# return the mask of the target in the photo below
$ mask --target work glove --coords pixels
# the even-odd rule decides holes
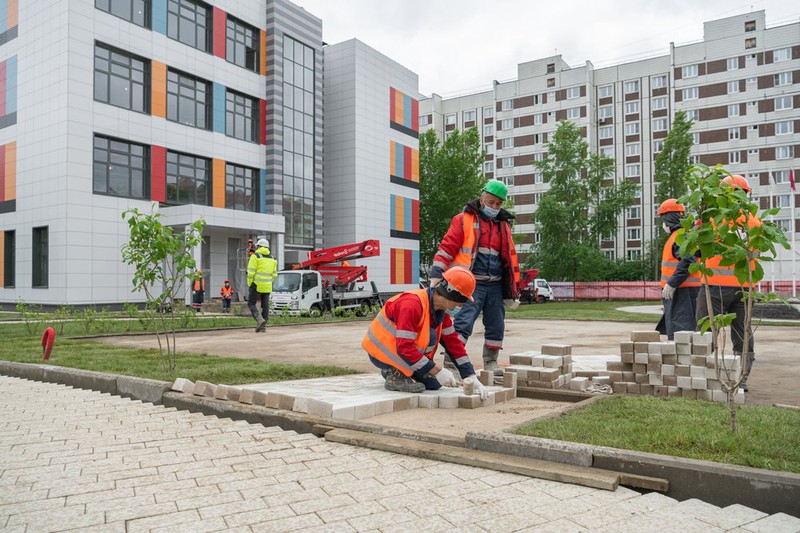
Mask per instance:
[[[473,374],[464,379],[464,385],[465,395],[469,387],[473,389],[474,393],[480,396],[481,400],[484,400],[488,399],[489,393],[487,388],[478,380],[477,376]]]
[[[518,308],[520,304],[520,300],[518,299],[504,299],[503,302],[505,306],[512,310],[514,310]]]
[[[446,368],[442,368],[435,376],[437,380],[442,386],[449,387],[457,387],[458,384],[454,375],[453,372]]]
[[[676,288],[672,287],[669,283],[667,283],[662,290],[662,299],[666,300],[670,300],[673,298]]]

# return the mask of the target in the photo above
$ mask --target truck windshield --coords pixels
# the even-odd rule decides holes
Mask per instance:
[[[273,284],[273,291],[280,292],[293,292],[299,289],[301,278],[301,273],[282,273],[284,272],[278,274],[277,278]]]

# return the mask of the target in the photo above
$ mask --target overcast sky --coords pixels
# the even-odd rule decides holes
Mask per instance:
[[[493,80],[504,81],[516,78],[516,64],[560,53],[570,66],[579,66],[590,60],[596,68],[668,53],[670,41],[679,44],[700,40],[703,36],[703,22],[758,10],[765,10],[767,27],[800,21],[800,2],[795,0],[581,0],[534,1],[523,0],[291,0],[323,20],[323,40],[330,44],[357,38],[418,74],[420,92],[428,96],[433,92],[448,97],[490,89]]]

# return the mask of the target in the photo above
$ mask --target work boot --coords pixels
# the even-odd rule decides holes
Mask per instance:
[[[744,392],[748,392],[749,390],[747,383],[755,358],[754,353],[748,353],[748,366],[745,372],[744,372],[740,387]],[[742,364],[745,362],[742,358]]]
[[[259,316],[257,319],[257,325],[255,329],[256,332],[262,332],[266,329],[266,325],[267,323],[265,319],[263,317]]]
[[[384,386],[386,390],[411,393],[420,393],[425,391],[425,385],[416,381],[412,378],[406,376],[396,368],[389,369],[386,377]],[[384,373],[382,370],[382,376]]]
[[[482,355],[484,366],[484,370],[493,372],[495,376],[502,376],[503,372],[502,368],[498,365],[497,361],[499,354],[499,349],[491,349],[484,346]]]

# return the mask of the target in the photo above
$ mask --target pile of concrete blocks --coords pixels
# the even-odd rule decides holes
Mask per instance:
[[[662,341],[658,331],[632,331],[630,341],[620,343],[621,362],[607,362],[607,368],[614,393],[619,393],[692,398],[710,401],[727,402],[727,394],[723,391],[721,383],[717,378],[711,334],[688,331],[675,332],[673,341]],[[739,374],[740,357],[724,356],[722,372],[728,371],[733,379]],[[736,403],[744,403],[744,392],[740,388],[734,398]]]
[[[572,359],[572,346],[561,344],[546,344],[541,346],[540,352],[527,352],[510,356],[510,365],[503,370],[516,373],[516,386],[554,389],[562,388],[573,380]]]

